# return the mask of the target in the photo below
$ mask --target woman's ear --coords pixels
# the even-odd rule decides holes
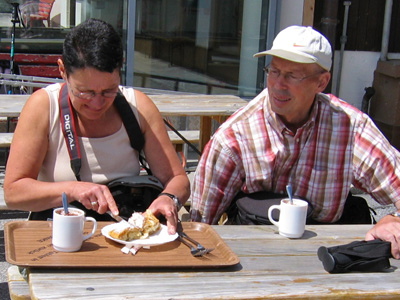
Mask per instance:
[[[60,74],[61,76],[64,80],[65,82],[67,79],[67,77],[64,64],[63,63],[62,59],[58,59],[57,62],[59,69]]]

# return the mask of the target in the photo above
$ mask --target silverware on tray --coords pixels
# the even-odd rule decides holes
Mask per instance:
[[[209,253],[215,249],[213,248],[206,248],[203,246],[197,241],[187,235],[183,230],[183,229],[182,225],[180,221],[178,221],[177,231],[179,240],[189,248],[191,253],[194,257],[201,257]],[[192,245],[193,243],[196,247],[196,248]],[[192,244],[188,243],[191,242]]]
[[[124,218],[120,216],[113,215],[111,211],[108,210],[106,213],[114,219],[115,221],[120,222],[122,221],[127,222],[127,218]]]

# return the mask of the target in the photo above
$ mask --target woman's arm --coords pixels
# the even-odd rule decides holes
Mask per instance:
[[[87,209],[93,209],[90,201],[97,201],[102,205],[94,208],[100,213],[104,213],[109,208],[117,215],[118,210],[108,188],[104,186],[86,182],[46,182],[38,181],[37,178],[45,157],[47,151],[49,139],[48,135],[49,129],[49,97],[46,90],[42,89],[35,92],[28,100],[21,113],[14,135],[7,164],[4,186],[5,201],[10,209],[14,209],[30,211],[39,211],[63,205],[62,204],[61,194],[65,192],[69,201],[79,200]]]
[[[167,133],[165,125],[162,117],[154,103],[145,95],[139,91],[135,91],[136,98],[141,127],[144,134],[145,140],[144,152],[148,163],[153,173],[164,185],[164,192],[172,194],[178,197],[179,200],[183,205],[189,197],[190,193],[190,185],[189,180]],[[168,196],[159,196],[149,208],[156,214],[162,213],[166,218],[171,232],[175,232],[177,217],[177,212],[175,208],[174,203]]]

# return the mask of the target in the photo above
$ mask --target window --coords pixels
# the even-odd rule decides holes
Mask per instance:
[[[266,28],[268,7],[269,1],[255,0],[157,0],[151,1],[137,0],[136,13],[134,72],[134,86],[180,91],[210,94],[232,94],[253,96],[262,89],[262,79],[259,75],[262,70],[258,64],[258,59],[251,57],[255,53],[265,49]]]

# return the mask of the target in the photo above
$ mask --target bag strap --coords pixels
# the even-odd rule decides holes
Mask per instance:
[[[149,175],[153,175],[149,167],[147,167],[147,163],[144,157],[141,153],[145,143],[145,140],[138,122],[134,113],[124,95],[120,93],[118,93],[113,103],[120,115],[123,123],[125,127],[130,140],[131,147],[139,152],[139,160],[142,168],[144,168]]]
[[[113,103],[120,115],[129,137],[132,148],[136,150],[140,153],[144,146],[145,141],[142,132],[141,134],[141,129],[133,112],[129,104],[124,96],[120,93],[118,93]]]
[[[81,181],[80,177],[81,159],[80,149],[76,132],[75,121],[71,104],[65,82],[61,88],[59,97],[60,117],[62,124],[62,129],[63,133],[67,146],[69,154],[71,161],[70,160],[71,167],[78,181]]]
[[[62,124],[62,129],[71,161],[71,167],[78,181],[81,181],[80,175],[81,163],[81,157],[79,144],[76,132],[75,121],[73,110],[68,92],[67,85],[64,83],[61,88],[59,97],[60,117]],[[137,120],[129,104],[124,96],[120,93],[118,93],[113,103],[120,115],[129,137],[132,148],[139,152],[139,160],[142,167],[146,170],[149,175],[151,175],[151,171],[146,165],[144,157],[140,153],[143,149],[145,140]]]

